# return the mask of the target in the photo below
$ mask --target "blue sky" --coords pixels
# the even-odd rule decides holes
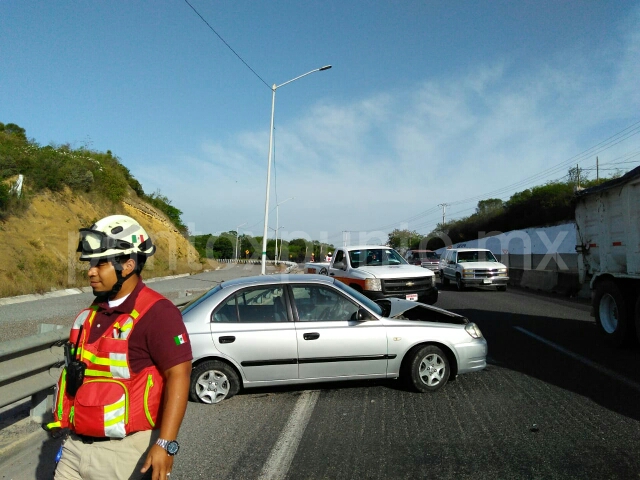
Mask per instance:
[[[0,1],[0,121],[20,124],[38,144],[63,144],[113,152],[150,193],[160,190],[180,210],[192,233],[216,233],[237,229],[260,237],[263,230],[272,83],[280,84],[315,68],[331,63],[333,69],[312,74],[276,90],[275,145],[269,225],[276,229],[276,202],[281,237],[305,237],[341,244],[346,230],[352,243],[384,241],[388,232],[401,227],[427,234],[443,219],[440,204],[447,203],[447,220],[472,214],[479,199],[506,198],[517,191],[563,177],[571,166],[594,167],[597,155],[604,175],[607,168],[630,169],[640,164],[640,4],[636,1],[392,1],[188,1],[249,66],[251,71],[184,1]]]

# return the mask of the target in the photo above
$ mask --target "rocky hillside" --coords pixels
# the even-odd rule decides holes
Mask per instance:
[[[58,193],[44,192],[32,198],[26,211],[20,214],[11,216],[0,224],[0,296],[4,297],[32,293],[42,293],[59,289],[86,286],[86,263],[77,261],[78,228],[88,227],[98,219],[113,214],[126,214],[140,222],[157,246],[156,254],[148,260],[143,276],[147,278],[185,273],[196,273],[202,269],[197,252],[161,211],[144,202],[131,190],[122,202],[115,207],[98,204],[89,197],[74,194],[68,189]]]

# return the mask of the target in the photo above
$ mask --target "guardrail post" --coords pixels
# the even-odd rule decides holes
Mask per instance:
[[[33,421],[40,424],[44,423],[46,416],[50,414],[53,404],[53,400],[54,388],[50,388],[36,393],[31,397],[31,403],[30,416]]]

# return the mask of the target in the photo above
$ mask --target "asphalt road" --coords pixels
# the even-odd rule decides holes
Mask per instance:
[[[435,394],[418,394],[406,391],[398,381],[385,381],[325,384],[296,388],[275,388],[247,391],[214,407],[190,402],[180,435],[181,450],[177,458],[171,480],[205,478],[228,479],[389,479],[438,478],[511,479],[640,478],[640,370],[640,348],[614,349],[607,347],[598,335],[587,304],[512,289],[507,292],[444,289],[436,305],[465,315],[480,325],[489,345],[489,365],[484,371],[460,376]],[[0,464],[0,478],[19,480],[46,479],[57,442],[49,440],[43,449],[40,437]]]

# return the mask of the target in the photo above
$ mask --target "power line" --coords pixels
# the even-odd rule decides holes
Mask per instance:
[[[271,86],[256,73],[244,60],[222,37],[207,21],[191,4],[188,0],[184,0],[190,7],[201,19],[218,38],[226,45],[247,68],[264,84],[271,90]]]
[[[559,172],[575,162],[583,161],[627,139],[640,133],[640,121],[638,121],[611,136],[595,145],[550,168],[519,181],[515,183],[490,192],[476,195],[459,200],[450,202],[449,205],[454,206],[490,197],[499,196],[518,188],[550,176]],[[403,223],[407,223],[430,214],[439,209],[437,205],[406,219],[398,221],[393,223],[379,228],[381,230]]]

